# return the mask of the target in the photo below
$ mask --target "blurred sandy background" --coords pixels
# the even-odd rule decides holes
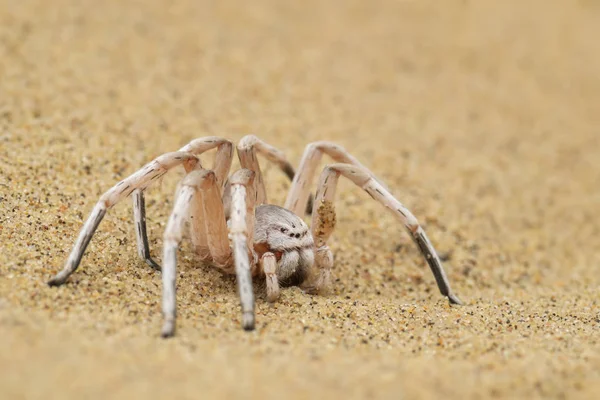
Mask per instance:
[[[599,398],[600,208],[600,2],[594,0],[516,1],[475,0],[317,1],[16,1],[0,1],[0,397],[4,399],[67,398],[390,398]],[[175,340],[160,340],[160,277],[137,258],[130,201],[111,209],[68,286],[49,289],[44,282],[62,267],[83,222],[101,193],[154,157],[206,134],[238,138],[252,132],[284,150],[295,164],[307,142],[322,139],[338,141],[374,171],[422,222],[438,251],[450,256],[445,265],[455,291],[468,305],[451,308],[438,292],[430,272],[401,226],[366,194],[343,181],[337,200],[339,223],[331,244],[336,256],[334,293],[327,297],[312,297],[295,288],[284,291],[280,302],[271,307],[258,292],[256,332],[242,332],[235,281],[193,261],[188,245],[182,247],[179,274],[179,330]],[[179,170],[149,191],[147,203],[152,253],[158,258]],[[276,169],[264,163],[272,202],[282,203],[289,184]]]

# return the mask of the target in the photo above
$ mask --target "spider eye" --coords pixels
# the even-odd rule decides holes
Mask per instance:
[[[280,231],[283,233],[286,233],[288,230],[286,228],[282,227],[281,229],[280,227]]]

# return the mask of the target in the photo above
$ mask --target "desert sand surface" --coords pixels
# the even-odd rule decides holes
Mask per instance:
[[[596,1],[395,0],[277,1],[15,1],[0,1],[0,399],[109,398],[371,398],[375,399],[470,398],[600,398],[600,3]],[[65,286],[50,289],[45,282],[62,268],[85,219],[102,193],[161,153],[175,151],[194,138],[215,134],[236,141],[250,132],[283,150],[296,166],[307,142],[330,139],[345,147],[389,187],[391,192],[416,215],[440,254],[454,290],[466,305],[451,307],[437,289],[431,272],[399,221],[352,183],[341,179],[336,202],[338,225],[330,243],[335,254],[334,283],[329,296],[312,296],[296,288],[285,289],[279,302],[271,305],[257,287],[256,331],[243,332],[235,279],[195,260],[187,239],[180,248],[178,274],[178,330],[175,339],[161,340],[161,276],[138,258],[130,199],[112,208],[92,240],[79,269]],[[160,262],[163,232],[183,170],[177,169],[146,192],[151,253]],[[270,202],[282,204],[290,184],[277,168],[262,161]]]

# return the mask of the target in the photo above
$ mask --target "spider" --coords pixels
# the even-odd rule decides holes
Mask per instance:
[[[102,195],[82,228],[63,270],[47,282],[51,286],[63,285],[79,265],[82,256],[94,233],[109,208],[132,194],[138,252],[141,258],[153,268],[162,272],[163,296],[162,304],[163,318],[162,337],[172,337],[175,332],[176,308],[176,253],[184,234],[188,232],[193,250],[199,259],[227,273],[236,275],[242,311],[242,328],[253,331],[255,324],[252,278],[263,279],[266,284],[267,301],[274,302],[279,298],[280,287],[299,286],[308,293],[324,293],[330,287],[333,256],[327,244],[336,224],[334,198],[339,177],[343,176],[366,191],[370,196],[390,210],[404,225],[431,268],[440,291],[453,304],[463,304],[452,291],[438,255],[417,220],[367,168],[340,146],[326,141],[311,143],[306,147],[297,174],[282,152],[253,135],[242,137],[237,147],[241,169],[228,177],[234,154],[233,142],[219,137],[206,137],[194,140],[176,152],[161,155],[130,176],[118,183]],[[173,209],[164,232],[162,268],[151,258],[146,229],[144,190],[177,165],[182,165],[186,173],[177,190]],[[292,181],[284,207],[268,204],[257,153],[277,165]],[[324,153],[338,163],[327,165],[322,172],[314,200],[309,190],[318,166]],[[213,169],[203,169],[198,155],[216,147]],[[300,216],[312,212],[311,230]]]

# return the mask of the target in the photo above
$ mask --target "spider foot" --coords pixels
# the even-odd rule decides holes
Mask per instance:
[[[253,331],[255,328],[255,321],[254,312],[244,312],[242,315],[242,326],[245,331]]]
[[[305,283],[301,284],[300,287],[305,293],[312,295],[326,295],[330,293],[332,288],[331,279],[331,269],[325,268],[319,271],[314,275],[305,281]],[[327,260],[330,261],[329,257]]]
[[[65,283],[68,277],[64,277],[59,274],[57,274],[49,280],[47,281],[47,285],[51,287],[60,286]]]
[[[153,258],[148,257],[144,259],[147,264],[153,269],[159,272],[163,271],[162,270],[161,266],[152,259]]]
[[[164,338],[169,338],[174,336],[175,332],[175,320],[173,319],[168,319],[170,320],[165,320],[161,332],[161,337]]]
[[[309,286],[302,286],[301,289],[304,293],[312,295],[316,295],[319,294],[319,291],[315,285],[311,285]]]
[[[310,284],[300,286],[300,289],[305,293],[311,295],[320,295],[324,296],[330,294],[331,290],[331,286],[327,284],[323,284],[320,280],[317,280],[317,281]]]
[[[460,305],[464,305],[464,304],[457,296],[452,293],[451,293],[446,297],[448,297],[450,304]]]
[[[275,292],[272,292],[267,289],[267,301],[270,303],[275,303],[280,298],[280,294],[279,291]]]

